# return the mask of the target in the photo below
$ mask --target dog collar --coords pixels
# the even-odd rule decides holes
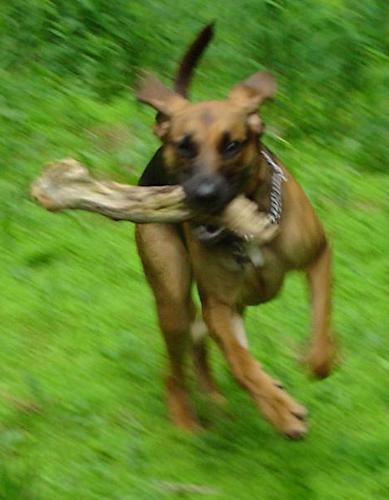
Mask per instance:
[[[237,261],[241,262],[253,260],[249,256],[246,248],[246,242],[242,239],[232,233],[224,227],[202,224],[195,227],[194,232],[196,236],[201,242],[207,246],[213,246],[220,243],[225,244],[232,244],[233,252]],[[269,224],[278,224],[282,215],[282,183],[287,180],[284,174],[282,167],[278,164],[269,150],[262,145],[260,153],[272,171],[270,198],[270,205],[267,214]]]
[[[272,170],[271,188],[270,197],[270,206],[267,215],[268,219],[271,224],[278,224],[281,218],[282,212],[282,183],[287,180],[283,172],[282,168],[274,159],[270,152],[267,148],[261,147],[261,154],[269,166]]]

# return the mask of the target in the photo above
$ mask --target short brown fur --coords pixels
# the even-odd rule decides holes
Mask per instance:
[[[166,343],[169,360],[167,383],[168,404],[173,422],[184,429],[196,429],[199,425],[190,405],[186,387],[185,360],[188,350],[192,348],[195,366],[201,386],[216,400],[222,399],[208,364],[205,338],[191,339],[190,332],[202,326],[200,322],[195,323],[196,313],[191,296],[192,281],[196,282],[201,300],[202,317],[208,331],[223,352],[233,374],[240,385],[247,390],[264,415],[279,431],[292,438],[301,438],[306,432],[305,409],[294,401],[276,380],[270,377],[249,352],[243,329],[242,316],[245,306],[263,303],[275,297],[280,290],[286,273],[291,270],[301,270],[306,274],[311,294],[312,314],[312,337],[310,349],[306,359],[311,371],[320,378],[329,374],[333,353],[333,342],[330,327],[330,267],[331,253],[327,238],[320,222],[305,194],[291,174],[283,167],[286,180],[283,185],[283,206],[279,235],[261,249],[265,263],[259,267],[250,262],[243,264],[237,263],[230,245],[207,246],[200,241],[189,224],[183,224],[181,231],[174,225],[160,224],[138,225],[136,229],[136,241],[147,279],[154,293],[160,326]],[[146,79],[138,94],[139,98],[163,114],[155,132],[162,138],[161,167],[175,180],[185,171],[210,175],[220,174],[229,182],[239,184],[239,190],[256,202],[261,211],[268,211],[271,186],[271,170],[261,154],[262,145],[260,139],[262,124],[257,114],[258,107],[276,91],[273,77],[267,73],[260,72],[234,87],[226,101],[208,101],[193,105],[182,96],[168,90],[154,80]],[[239,142],[239,150],[232,155],[222,148],[232,142]],[[180,145],[184,139],[191,145],[187,150],[181,151]]]

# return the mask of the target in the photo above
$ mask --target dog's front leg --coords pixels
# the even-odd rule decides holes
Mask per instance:
[[[249,352],[245,339],[242,320],[236,309],[217,300],[207,298],[203,303],[203,315],[210,332],[217,342],[224,354],[230,366],[232,373],[241,386],[247,390],[261,410],[265,417],[280,431],[291,438],[297,439],[302,437],[306,432],[306,426],[304,422],[306,410],[292,399],[281,386],[264,371],[261,366]]]
[[[334,353],[334,348],[330,325],[331,305],[331,251],[328,245],[326,246],[310,267],[306,271],[311,294],[312,320],[312,337],[310,349],[306,361],[312,373],[321,379],[329,375]]]
[[[196,430],[198,426],[197,420],[190,406],[186,382],[185,359],[190,347],[190,338],[189,334],[190,326],[194,319],[195,313],[190,294],[191,280],[191,270],[186,249],[175,227],[167,224],[145,224],[136,226],[136,241],[146,276],[153,291],[156,303],[159,323],[166,345],[168,357],[168,371],[166,379],[167,399],[171,418],[176,425],[186,430]]]

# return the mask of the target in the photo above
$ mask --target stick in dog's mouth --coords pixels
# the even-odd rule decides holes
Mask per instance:
[[[181,186],[136,186],[107,181],[100,181],[93,178],[87,168],[74,159],[64,159],[53,163],[46,167],[41,175],[32,185],[31,192],[33,198],[50,211],[59,211],[73,209],[79,209],[98,213],[114,220],[126,220],[136,223],[177,223],[190,221],[198,225],[206,224],[219,228],[225,228],[244,240],[253,242],[262,245],[272,240],[278,232],[278,225],[270,223],[266,214],[258,211],[256,204],[241,195],[233,199],[220,214],[216,215],[205,214],[188,206],[185,193]]]

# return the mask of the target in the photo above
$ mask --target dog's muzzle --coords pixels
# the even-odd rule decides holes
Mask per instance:
[[[196,208],[203,208],[212,212],[218,212],[231,200],[234,194],[226,179],[221,174],[196,174],[183,182],[182,185],[186,195],[188,204]]]

